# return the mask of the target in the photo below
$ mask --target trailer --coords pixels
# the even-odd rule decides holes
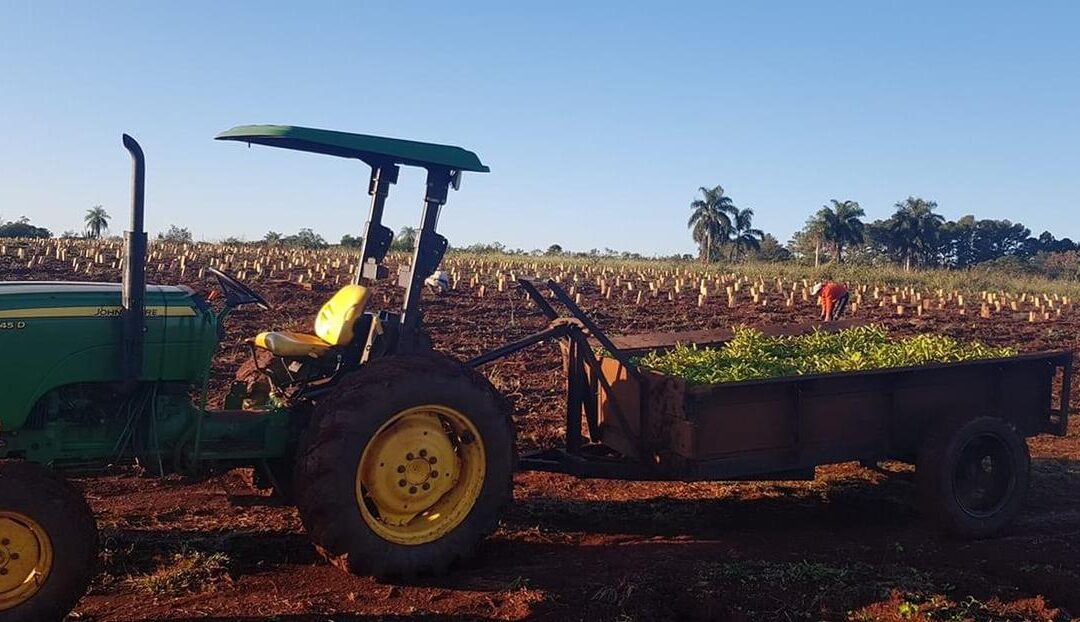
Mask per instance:
[[[566,373],[566,445],[521,456],[519,468],[570,474],[581,477],[639,480],[813,480],[817,466],[849,462],[871,465],[888,460],[914,464],[921,506],[948,532],[961,537],[987,537],[1005,527],[1019,511],[1027,485],[1030,459],[1025,439],[1041,434],[1064,435],[1067,431],[1073,355],[1069,350],[911,367],[798,376],[700,386],[637,366],[634,361],[646,352],[691,342],[701,345],[721,344],[731,335],[717,331],[609,338],[556,283],[518,283],[550,320],[548,329],[471,362],[477,365],[535,342],[536,337],[555,335],[562,339]],[[766,328],[772,334],[797,334],[820,326]],[[570,314],[561,318],[549,300],[561,305]],[[550,290],[547,299],[539,293],[541,286]]]

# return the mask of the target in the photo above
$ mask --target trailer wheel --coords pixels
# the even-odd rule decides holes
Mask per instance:
[[[13,461],[0,463],[0,622],[26,622],[63,619],[85,592],[94,574],[97,560],[97,531],[93,516],[82,495],[61,477],[43,466],[32,463]]]
[[[980,417],[972,419],[955,419],[944,422],[924,440],[917,457],[916,481],[924,509],[952,535],[968,538],[978,538],[990,536],[1012,521],[1019,512],[1028,486],[1030,458],[1025,440],[1007,421],[993,417]]]
[[[482,375],[448,358],[431,355],[376,359],[344,379],[332,395],[316,406],[310,442],[301,448],[296,467],[296,496],[301,518],[317,548],[328,560],[346,571],[386,578],[412,579],[420,575],[444,573],[456,560],[470,556],[479,542],[495,528],[500,511],[512,498],[513,430],[509,404]]]

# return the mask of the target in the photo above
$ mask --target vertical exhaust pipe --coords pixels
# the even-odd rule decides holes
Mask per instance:
[[[145,163],[143,151],[137,141],[129,135],[123,134],[123,144],[131,156],[133,165],[132,184],[132,196],[130,229],[124,233],[124,267],[122,287],[122,356],[121,367],[125,384],[129,389],[139,379],[142,369],[145,321],[145,259],[147,244],[147,236],[144,230],[144,209]]]

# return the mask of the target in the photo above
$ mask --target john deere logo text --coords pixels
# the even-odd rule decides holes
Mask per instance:
[[[98,307],[93,315],[96,317],[119,317],[123,310],[119,307]],[[157,308],[145,308],[144,313],[146,317],[156,317],[161,315],[161,310]]]

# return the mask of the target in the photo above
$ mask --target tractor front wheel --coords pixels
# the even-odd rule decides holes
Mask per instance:
[[[373,361],[343,380],[334,393],[316,406],[308,442],[298,450],[295,487],[301,519],[322,555],[346,571],[380,577],[409,579],[426,574],[442,574],[458,559],[470,556],[479,542],[495,528],[500,510],[511,500],[514,448],[509,404],[482,375],[455,361],[438,355],[393,356]]]
[[[97,560],[97,531],[93,516],[82,495],[61,477],[44,467],[32,462],[0,462],[0,622],[25,622],[63,619],[85,592],[93,576]]]

